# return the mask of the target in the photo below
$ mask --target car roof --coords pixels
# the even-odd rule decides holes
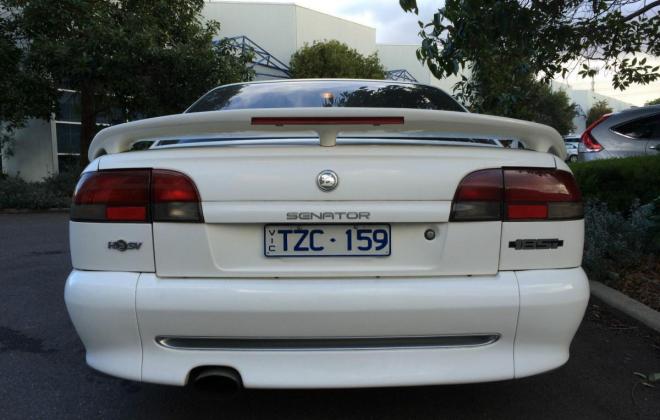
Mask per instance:
[[[641,107],[634,107],[623,110],[616,113],[614,114],[624,114],[628,115],[635,114],[640,114],[653,113],[659,111],[660,111],[660,104],[658,105],[649,105]]]
[[[632,108],[610,114],[612,116],[601,123],[602,127],[611,128],[624,123],[656,114],[660,113],[660,105],[652,105],[648,106]]]

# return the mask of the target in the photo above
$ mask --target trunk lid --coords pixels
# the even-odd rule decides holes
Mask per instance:
[[[418,276],[494,274],[498,271],[502,225],[500,221],[460,223],[448,223],[452,200],[459,182],[468,173],[481,169],[519,166],[555,168],[555,161],[552,155],[528,151],[469,147],[391,145],[348,145],[331,148],[301,146],[187,147],[110,155],[100,158],[99,169],[156,168],[182,172],[194,181],[201,197],[204,223],[152,223],[156,274],[163,277],[267,277]],[[265,225],[301,225],[367,225],[375,223],[389,226],[391,253],[387,256],[364,256],[353,258],[342,256],[297,258],[265,256]],[[324,193],[316,184],[317,175],[324,170],[333,170],[340,179],[336,190]],[[368,214],[369,218],[347,219],[346,213]],[[434,237],[429,240],[427,231],[432,231]],[[299,217],[291,220],[291,212]]]

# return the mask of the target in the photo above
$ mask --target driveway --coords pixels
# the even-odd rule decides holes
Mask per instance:
[[[68,251],[67,215],[59,213],[0,215],[0,419],[113,418],[210,418],[361,419],[446,418],[497,419],[659,419],[660,415],[660,383],[656,389],[644,386],[634,372],[660,372],[660,336],[629,319],[614,313],[598,302],[591,302],[585,319],[572,345],[570,361],[563,367],[551,373],[515,381],[470,385],[356,390],[280,391],[246,391],[231,399],[222,401],[191,389],[136,383],[109,377],[92,370],[85,365],[83,348],[68,318],[63,300],[64,282],[71,267]]]

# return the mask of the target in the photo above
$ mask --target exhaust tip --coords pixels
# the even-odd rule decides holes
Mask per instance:
[[[199,367],[192,370],[189,376],[188,384],[193,386],[194,389],[203,393],[216,395],[227,398],[236,395],[243,389],[243,385],[241,377],[237,370],[229,367],[212,367]]]

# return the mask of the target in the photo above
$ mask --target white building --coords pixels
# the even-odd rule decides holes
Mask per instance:
[[[415,52],[419,45],[376,44],[376,29],[371,27],[290,3],[249,3],[226,1],[218,2],[206,2],[203,14],[204,18],[220,21],[221,28],[218,38],[233,38],[236,46],[248,46],[255,51],[254,68],[258,79],[288,78],[288,66],[291,55],[299,48],[315,41],[338,40],[347,44],[362,54],[377,52],[390,77],[396,80],[414,80],[439,87],[450,93],[458,78],[436,79],[427,68],[417,61]],[[63,110],[51,122],[31,121],[27,128],[17,133],[13,156],[2,156],[2,171],[12,175],[18,175],[27,180],[36,181],[58,172],[66,162],[76,159],[80,122],[70,103],[77,101],[75,92],[66,92],[61,103]],[[616,112],[633,105],[586,90],[572,90],[568,86],[557,83],[556,87],[564,90],[585,114],[596,101],[605,99]],[[576,132],[584,130],[584,114],[575,118]]]

